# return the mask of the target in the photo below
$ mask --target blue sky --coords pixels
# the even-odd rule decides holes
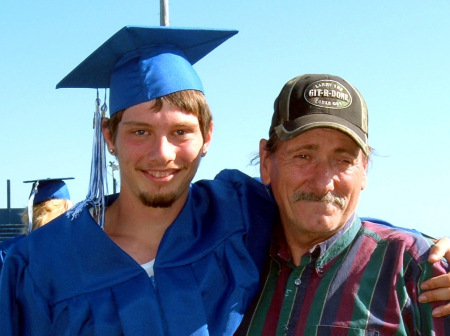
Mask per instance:
[[[448,37],[450,33],[450,3],[446,0],[426,1],[314,1],[170,0],[170,26],[238,29],[239,33],[196,64],[195,68],[201,77],[214,115],[215,127],[212,146],[203,161],[196,178],[212,178],[222,168],[237,168],[257,177],[259,168],[248,165],[258,147],[259,139],[266,137],[271,117],[273,102],[285,82],[302,73],[328,73],[341,76],[356,86],[366,99],[369,110],[369,142],[376,150],[369,172],[369,183],[362,195],[358,210],[359,215],[379,217],[398,225],[417,229],[435,236],[449,236],[449,181],[450,107],[447,88],[450,77]],[[63,1],[25,1],[1,0],[0,5],[0,44],[2,48],[0,67],[0,102],[2,154],[0,158],[0,207],[6,207],[6,180],[11,180],[11,207],[25,207],[30,186],[22,181],[50,177],[75,177],[68,185],[74,200],[78,201],[85,197],[89,179],[92,136],[92,116],[96,91],[88,89],[55,89],[56,83],[108,38],[125,25],[159,26],[159,1],[139,0],[117,1],[91,0]]]

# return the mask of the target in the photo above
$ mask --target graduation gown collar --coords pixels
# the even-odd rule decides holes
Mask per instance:
[[[86,206],[74,220],[68,215],[64,215],[36,231],[17,243],[17,247],[27,250],[22,253],[29,261],[25,260],[32,274],[38,274],[41,279],[36,279],[37,283],[46,283],[50,285],[41,287],[51,292],[46,294],[58,300],[86,292],[116,285],[137,276],[147,275],[143,268],[109,238],[98,225],[90,214],[89,210]],[[206,181],[192,185],[186,203],[178,217],[166,231],[160,244],[154,266],[156,277],[159,269],[187,265],[202,258],[213,250],[231,235],[245,229],[241,207],[235,206],[230,208],[229,204],[239,204],[237,193],[230,184],[215,180],[213,184]],[[45,247],[40,243],[46,241]],[[55,239],[49,240],[49,235]],[[58,258],[53,257],[58,253]]]

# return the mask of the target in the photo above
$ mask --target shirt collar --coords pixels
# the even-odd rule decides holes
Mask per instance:
[[[325,257],[335,243],[342,240],[351,241],[361,225],[359,218],[354,213],[342,228],[338,232],[328,239],[314,246],[309,250],[308,259],[312,259],[323,260],[322,263],[329,261],[331,257]],[[292,258],[281,223],[275,226],[270,253],[271,257],[282,262],[289,262]],[[332,249],[336,251],[333,256],[338,254],[341,249]],[[347,245],[344,241],[341,245],[345,246]],[[343,239],[345,235],[349,239]]]
[[[352,225],[354,221],[355,215],[354,213],[342,228],[330,238],[316,245],[309,251],[312,254],[317,248],[318,250],[318,254],[319,258],[323,256],[334,244],[335,243],[345,234]]]

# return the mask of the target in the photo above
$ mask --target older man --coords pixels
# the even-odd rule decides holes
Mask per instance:
[[[281,224],[275,231],[270,253],[263,278],[263,289],[244,319],[238,334],[245,335],[443,335],[450,334],[450,317],[434,318],[432,312],[433,304],[419,304],[420,286],[428,276],[448,273],[448,265],[444,262],[430,264],[427,260],[429,253],[429,242],[421,236],[359,219],[355,212],[361,192],[367,185],[367,167],[371,150],[368,143],[368,115],[365,102],[358,90],[342,78],[328,75],[303,75],[293,79],[286,84],[277,98],[268,140],[260,140],[261,180],[271,188],[280,212]]]

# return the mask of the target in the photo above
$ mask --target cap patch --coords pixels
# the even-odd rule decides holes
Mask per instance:
[[[348,108],[352,103],[352,97],[349,91],[340,83],[336,81],[332,80],[324,79],[326,80],[319,80],[312,83],[308,86],[304,92],[304,96],[305,100],[311,104],[322,108],[341,109]]]

